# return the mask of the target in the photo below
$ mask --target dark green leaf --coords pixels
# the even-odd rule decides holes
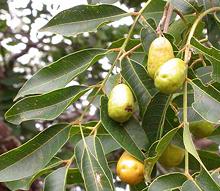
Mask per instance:
[[[130,13],[128,13],[117,7],[112,5],[107,5],[102,4],[104,5],[80,5],[63,11],[59,13],[48,22],[41,30],[42,31],[47,31],[60,34],[67,36],[70,36],[85,32],[93,32],[97,30],[97,28],[98,28],[104,24],[118,20],[122,18],[130,15]]]
[[[152,98],[143,117],[142,126],[148,136],[150,143],[151,144],[157,140],[159,130],[163,127],[167,110],[170,103],[170,96],[168,96],[164,94],[158,93]]]
[[[145,18],[146,20],[151,18],[155,20],[157,24],[158,25],[161,18],[163,14],[165,5],[166,5],[166,2],[165,1],[157,0],[151,0],[153,1],[149,1],[149,3],[147,7],[145,9],[142,14]]]
[[[6,112],[5,116],[6,120],[14,124],[19,124],[24,121],[40,119],[43,120],[50,120],[54,119],[60,115],[67,107],[78,99],[85,93],[90,89],[84,86],[71,86],[62,89],[56,90],[52,92],[46,94],[34,96],[31,96],[23,99],[19,101],[15,104]]]
[[[66,179],[68,170],[68,166],[64,166],[64,167],[58,169],[54,171],[45,178],[44,187],[44,191],[66,191],[65,187],[66,185]]]
[[[130,121],[122,125],[121,125],[113,120],[108,116],[108,112],[107,105],[108,101],[107,97],[104,97],[104,95],[101,99],[101,120],[103,125],[107,132],[111,135],[113,139],[115,139],[122,148],[126,150],[138,159],[142,161],[144,160],[144,156],[140,149],[139,149],[137,144],[133,139],[132,135],[129,134],[128,128],[129,126],[129,130],[131,126],[129,124]]]
[[[78,167],[81,173],[84,180],[85,186],[87,191],[110,191],[114,190],[113,182],[113,178],[104,155],[103,149],[101,143],[97,137],[91,136],[89,136],[85,138],[86,139],[78,142],[75,148],[75,154]]]
[[[198,52],[199,52],[203,55],[212,63],[213,69],[212,77],[215,81],[220,82],[220,66],[219,68],[220,60],[220,50],[217,49],[213,47],[211,48],[209,48],[201,44],[197,39],[193,38],[192,37],[191,44]]]
[[[68,139],[71,125],[67,124],[60,124],[51,126],[29,141],[21,146],[6,153],[0,156],[0,182],[4,182],[16,180],[31,176],[39,171],[46,166],[49,162],[60,149],[64,145]]]
[[[144,67],[139,64],[128,59],[123,59],[121,63],[122,70],[121,73],[123,77],[127,82],[132,89],[135,96],[138,102],[141,116],[143,116],[146,110],[146,109],[154,95],[158,92],[155,87],[152,79],[148,76],[147,72]]]
[[[32,78],[28,80],[20,90],[17,95],[15,99],[17,99],[26,95],[33,94],[40,94],[48,92],[65,87],[72,79],[83,72],[96,62],[101,58],[107,53],[107,50],[101,49],[89,49],[85,50],[79,51],[78,52],[70,54],[47,66],[37,72]]]
[[[201,190],[208,191],[219,191],[220,189],[220,188],[216,182],[215,182],[213,178],[209,176],[205,170],[202,170],[198,176],[196,176],[196,181],[198,185],[203,189]]]
[[[79,184],[83,183],[83,180],[81,175],[78,169],[76,168],[71,168],[68,170],[67,177],[67,184]]]
[[[151,151],[149,152],[154,154],[151,157],[151,153],[149,157],[144,161],[145,167],[145,180],[149,182],[151,178],[151,174],[154,166],[166,148],[170,143],[174,136],[177,132],[179,130],[178,126],[177,128],[173,129],[166,134],[157,142],[153,145],[153,151]]]
[[[196,1],[192,0],[170,0],[170,2],[174,7],[175,8],[184,13],[190,13],[195,12],[197,11],[197,7],[194,5],[196,5]]]
[[[182,187],[181,191],[203,191],[197,184],[195,181],[189,180],[185,182],[182,186]]]
[[[5,183],[8,188],[12,191],[16,191],[20,189],[23,190],[28,190],[33,182],[39,177],[43,175],[51,172],[54,167],[58,166],[63,163],[63,161],[57,158],[53,158],[48,165],[42,170],[33,175],[33,176],[14,181],[8,182]]]
[[[162,191],[169,190],[177,188],[180,188],[182,185],[187,179],[187,178],[184,174],[180,173],[171,173],[164,175],[160,176],[157,178],[151,183],[149,188],[148,191]]]
[[[101,3],[112,4],[118,1],[119,0],[87,0],[89,4],[94,4]]]
[[[196,79],[192,81],[191,81],[190,85],[191,84],[194,90],[194,102],[192,105],[193,109],[201,116],[206,120],[216,124],[220,123],[220,118],[219,114],[220,110],[220,96],[219,98],[220,92],[212,86],[211,85],[207,86],[204,86],[201,82],[201,81]]]

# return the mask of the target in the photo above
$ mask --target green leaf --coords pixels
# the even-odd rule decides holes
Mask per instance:
[[[148,54],[150,46],[153,41],[153,40],[157,38],[157,35],[155,31],[152,27],[145,27],[147,28],[142,28],[141,33],[141,38],[142,44],[144,48],[146,53]]]
[[[187,180],[182,186],[182,187],[181,191],[203,191],[197,184],[196,182],[191,180]]]
[[[47,66],[38,71],[31,79],[29,79],[19,91],[15,99],[15,100],[26,95],[33,94],[40,94],[48,92],[65,87],[72,79],[86,70],[92,65],[105,55],[107,52],[107,50],[101,49],[88,49],[86,50],[78,51],[78,52],[70,54]]]
[[[175,173],[171,173],[164,175],[160,176],[153,181],[150,185],[148,191],[161,191],[170,190],[178,188],[180,188],[182,185],[187,179],[187,178],[184,174],[180,173],[177,173],[173,172]]]
[[[213,178],[209,176],[205,170],[202,170],[198,176],[196,176],[196,179],[195,179],[197,183],[202,189],[202,190],[207,191],[219,191],[220,189],[220,188],[216,182],[215,182]]]
[[[191,44],[198,52],[199,52],[206,57],[206,59],[210,61],[213,67],[213,70],[212,77],[215,81],[220,82],[220,50],[217,49],[213,47],[211,48],[209,48],[201,44],[197,39],[193,38],[192,37]]]
[[[207,86],[205,86],[203,85],[200,80],[196,79],[194,80],[193,80],[189,83],[192,85],[194,92],[194,102],[192,105],[193,109],[203,118],[208,121],[213,123],[218,124],[220,123],[220,118],[219,114],[220,110],[220,96],[219,98],[220,92],[211,85]]]
[[[159,131],[162,127],[163,129],[166,114],[170,101],[171,96],[168,96],[164,94],[158,93],[152,98],[143,117],[142,124],[142,126],[149,138],[150,144],[151,144],[157,140]]]
[[[213,187],[216,188],[218,187],[208,170],[207,171],[206,167],[201,160],[196,149],[191,136],[189,128],[189,125],[187,125],[182,129],[184,129],[183,132],[183,140],[185,148],[189,153],[195,157],[195,159],[199,162],[203,169],[204,175],[205,176],[206,176],[208,182],[209,180],[210,184],[213,184]]]
[[[159,141],[154,143],[151,148],[150,150],[151,150],[148,157],[144,162],[145,166],[145,180],[149,182],[151,178],[151,174],[154,166],[171,141],[179,129],[178,127],[173,129],[163,136]],[[150,154],[153,153],[153,156]]]
[[[85,32],[95,32],[98,28],[104,24],[109,23],[130,15],[130,13],[128,13],[117,7],[112,5],[102,4],[104,5],[80,5],[63,11],[59,13],[48,22],[41,30],[42,31],[48,31],[54,33],[56,33],[67,36],[70,36],[78,34]]]
[[[64,145],[68,139],[71,125],[67,124],[59,124],[50,127],[45,130],[35,137],[26,143],[19,147],[1,155],[0,156],[0,182],[6,182],[20,179],[31,176],[39,171],[46,166],[49,162],[60,149]]]
[[[112,4],[118,1],[119,0],[88,0],[86,1],[90,4],[104,3],[108,4]]]
[[[140,149],[139,148],[136,142],[133,139],[131,134],[130,136],[128,129],[125,127],[131,127],[129,124],[130,120],[126,123],[122,125],[118,123],[113,120],[108,116],[108,112],[107,105],[108,101],[107,97],[102,96],[101,99],[101,120],[103,125],[106,130],[112,137],[112,138],[116,140],[120,146],[138,159],[142,161],[144,160],[144,156]]]
[[[66,191],[65,187],[66,185],[66,179],[68,170],[68,166],[63,166],[65,167],[62,167],[54,171],[45,178],[44,187],[44,191]]]
[[[215,142],[215,143],[220,145],[220,128],[216,128],[214,132],[208,137],[207,138]]]
[[[118,85],[120,81],[120,75],[118,74],[114,75],[113,75],[109,77],[105,84],[103,88],[103,90],[107,96],[109,96],[111,92],[115,85],[116,87],[117,83]]]
[[[135,96],[138,102],[139,107],[141,116],[143,116],[146,110],[146,109],[154,95],[159,91],[155,88],[153,80],[148,76],[147,72],[143,66],[139,64],[128,59],[123,59],[121,63],[121,67],[122,69],[121,73],[123,77],[132,89]]]
[[[21,100],[16,103],[6,112],[5,117],[6,120],[14,124],[19,124],[24,121],[40,119],[41,120],[52,120],[59,116],[68,106],[74,102],[85,93],[90,89],[84,86],[71,86],[62,89],[56,90],[52,92],[46,94],[28,97]]]
[[[152,0],[145,9],[142,14],[146,20],[151,18],[155,20],[157,25],[158,25],[161,18],[163,14],[165,5],[166,5],[166,2],[165,1],[157,0]]]
[[[71,168],[68,170],[67,177],[67,184],[79,184],[83,183],[83,179],[78,169],[76,168]]]
[[[50,162],[45,168],[33,175],[33,176],[14,181],[8,182],[5,183],[8,188],[12,191],[16,191],[20,189],[23,190],[29,190],[29,189],[34,181],[35,180],[39,177],[43,175],[51,172],[54,167],[58,166],[63,163],[63,161],[57,158],[55,158],[50,161]]]
[[[86,190],[89,191],[110,191],[114,190],[113,179],[112,175],[107,163],[100,140],[96,137],[92,136],[88,136],[83,140],[79,141],[76,146],[75,149],[76,162],[84,180]]]
[[[174,7],[175,8],[184,13],[184,14],[189,13],[196,12],[198,11],[196,5],[196,1],[192,0],[170,0],[170,2]]]

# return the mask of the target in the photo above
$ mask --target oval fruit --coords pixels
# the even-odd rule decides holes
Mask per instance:
[[[130,89],[127,85],[123,84],[117,84],[112,90],[109,97],[108,106],[108,115],[114,120],[118,122],[122,123],[128,120],[131,116],[133,112],[134,108],[134,98],[132,93]]]
[[[144,180],[144,167],[143,163],[142,163],[136,159],[127,152],[124,152],[120,158],[117,164],[116,170],[117,174],[122,181],[131,185],[137,184]]]
[[[164,37],[157,37],[151,44],[149,50],[147,68],[148,72],[150,76],[150,77],[154,79],[155,75],[156,72],[159,67],[167,61],[174,57],[173,49],[171,43]]]
[[[189,127],[192,134],[197,138],[203,138],[208,136],[212,134],[212,133],[215,129],[214,124],[211,123],[204,120],[199,120],[201,121],[194,121],[189,123]]]
[[[180,147],[173,144],[170,144],[163,153],[160,158],[159,161],[163,166],[168,167],[173,167],[177,166],[183,161],[185,152],[183,151],[185,150]]]
[[[155,80],[154,82],[156,87],[162,92],[168,94],[174,93],[179,89],[181,88],[185,80],[186,76],[186,66],[184,61],[178,58],[174,58],[169,60],[165,63],[159,68],[158,69],[155,75]]]

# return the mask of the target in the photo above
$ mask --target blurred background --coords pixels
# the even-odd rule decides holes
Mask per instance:
[[[16,147],[25,142],[34,136],[48,126],[54,123],[65,121],[71,122],[78,118],[81,114],[84,108],[88,103],[86,96],[83,96],[80,100],[69,107],[67,111],[54,121],[31,121],[25,122],[18,126],[7,123],[4,119],[4,113],[13,105],[13,99],[22,85],[37,71],[43,67],[70,53],[86,48],[95,47],[104,48],[108,47],[111,43],[126,36],[129,27],[132,22],[132,18],[126,18],[103,27],[96,33],[85,33],[76,37],[64,37],[60,35],[56,35],[49,33],[39,33],[38,30],[50,20],[54,15],[63,10],[81,4],[87,4],[86,0],[6,0],[0,0],[0,154]],[[110,67],[109,61],[105,58],[92,66],[88,71],[71,82],[73,84],[84,84],[89,85],[94,84],[102,80]],[[143,0],[121,0],[120,2],[116,2],[115,5],[120,7],[125,10],[134,11],[139,9]],[[86,116],[86,120],[95,120],[99,116],[95,106],[91,106],[90,111]],[[72,144],[67,144],[59,154],[63,157],[67,157],[72,154]],[[42,187],[42,183],[40,179],[33,183],[30,191],[40,191]],[[4,191],[9,190],[2,184],[0,184],[0,191]],[[68,190],[80,190],[73,186]],[[120,186],[125,188],[125,185],[118,185]]]

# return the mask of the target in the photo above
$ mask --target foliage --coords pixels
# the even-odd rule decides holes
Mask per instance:
[[[220,123],[220,88],[219,84],[220,74],[219,38],[217,44],[213,37],[220,34],[217,26],[214,31],[210,31],[210,23],[219,23],[218,12],[220,8],[220,1],[216,0],[213,5],[210,0],[204,1],[171,0],[166,2],[159,0],[149,0],[136,12],[127,12],[112,4],[116,0],[90,0],[88,5],[80,5],[61,12],[52,18],[41,30],[66,36],[74,41],[81,38],[84,32],[92,32],[99,33],[104,30],[107,24],[128,16],[132,16],[133,22],[125,37],[122,35],[108,46],[98,48],[94,45],[82,48],[82,50],[66,55],[39,70],[22,86],[16,95],[14,89],[6,100],[14,98],[15,104],[5,113],[5,119],[16,125],[23,124],[35,120],[43,120],[48,121],[56,119],[54,123],[28,141],[17,148],[0,155],[0,182],[4,182],[10,190],[27,189],[33,181],[39,177],[43,177],[45,191],[55,190],[64,191],[70,185],[76,184],[89,191],[106,191],[115,190],[115,174],[110,165],[116,166],[110,156],[118,151],[125,150],[138,160],[144,163],[144,169],[145,180],[138,185],[130,186],[131,190],[194,190],[215,191],[220,190],[219,169],[220,163],[217,146],[220,136],[218,127],[208,138],[199,140],[192,136],[189,129],[189,121],[205,120],[216,124],[216,128]],[[188,67],[188,75],[182,89],[171,95],[160,93],[156,88],[146,69],[149,46],[152,41],[158,34],[166,36],[172,44],[175,56],[184,60]],[[113,87],[120,82],[125,82],[131,89],[136,99],[134,116],[124,123],[119,123],[111,119],[108,115],[108,96]],[[170,169],[161,165],[158,161],[165,149],[171,142],[185,149],[185,161],[177,167]],[[89,102],[77,117],[65,123],[60,123],[59,117],[68,107],[76,104],[83,96],[87,98]],[[111,65],[104,78],[99,78],[93,81],[89,81],[88,72],[95,68],[103,58],[108,60]],[[95,121],[85,118],[93,103],[100,115]],[[58,152],[69,143],[72,147],[71,152],[64,156]],[[80,84],[76,85],[69,84],[77,79]],[[1,30],[5,30],[5,23],[0,23]],[[5,50],[1,47],[1,54],[4,59]],[[11,70],[10,79],[16,74]],[[1,84],[5,87],[7,82],[3,80]],[[209,145],[205,147],[201,144],[209,142]],[[214,160],[215,164],[210,165]]]

